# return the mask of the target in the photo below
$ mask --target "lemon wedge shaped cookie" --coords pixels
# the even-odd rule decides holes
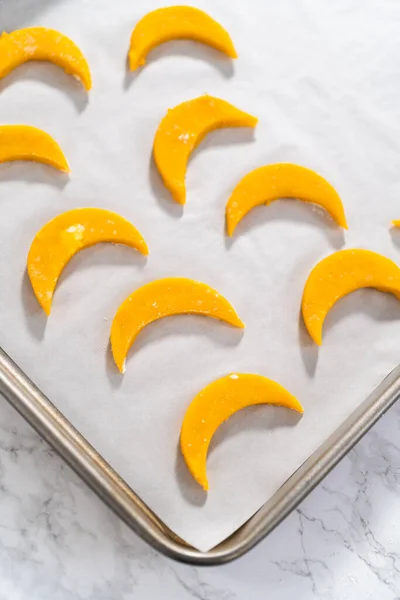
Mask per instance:
[[[29,251],[27,261],[27,270],[34,292],[39,303],[48,316],[50,314],[54,291],[59,277],[63,269],[70,259],[79,251],[101,242],[109,242],[130,246],[145,255],[149,254],[145,239],[131,223],[114,212],[98,208],[79,208],[61,214],[50,221],[36,234]]]
[[[207,316],[224,321],[238,328],[243,328],[244,325],[229,302],[215,290],[203,283],[191,279],[178,277],[176,278],[167,278],[153,281],[139,288],[123,301],[116,313],[112,323],[110,339],[113,357],[116,364],[121,373],[125,373],[125,360],[130,347],[142,329],[152,322],[171,315],[192,314]]]
[[[181,428],[180,443],[182,454],[190,472],[196,481],[202,486],[204,490],[208,490],[208,482],[206,472],[206,461],[208,449],[213,436],[220,425],[238,411],[252,405],[268,404],[288,408],[303,414],[303,408],[297,399],[278,383],[259,375],[251,374],[232,373],[213,382],[204,388],[193,400],[186,411]]]
[[[208,95],[205,95],[185,102],[169,110],[161,122],[155,136],[153,152],[155,163],[166,187],[171,193],[175,201],[181,204],[185,204],[186,200],[185,178],[187,165],[191,151],[202,141],[206,134],[216,129],[234,127],[254,127],[258,123],[256,118],[242,111],[225,101]]]
[[[260,167],[250,172],[238,183],[226,205],[226,218],[228,235],[232,236],[236,227],[243,218],[252,208],[264,204],[269,204],[276,200],[284,198],[292,198],[315,204],[326,210],[340,227],[347,228],[347,224],[342,201],[334,188],[322,177],[311,170],[295,164],[285,163],[279,163]]]
[[[42,27],[33,27],[18,30],[8,33],[3,33],[0,37],[0,78],[4,77],[18,66],[29,61],[49,61],[63,68],[67,74],[71,74],[82,82],[86,90],[91,89],[91,76],[88,64],[83,54],[73,41],[58,31]]]
[[[304,289],[302,301],[302,313],[305,325],[311,337],[319,346],[322,342],[322,330],[325,317],[336,302],[348,294],[360,288],[375,288],[383,292],[388,292],[393,294],[400,300],[400,268],[391,260],[377,253],[361,249],[349,249],[336,252],[319,262],[310,273]]]
[[[226,54],[233,59],[237,57],[235,49],[228,33],[221,25],[204,12],[196,8],[188,6],[171,6],[153,11],[145,15],[137,24],[132,32],[129,53],[129,64],[132,71],[145,64],[147,54],[156,46],[172,40],[187,39],[196,41],[210,46]]]
[[[23,125],[2,125],[0,128],[0,163],[21,160],[39,162],[50,166],[64,172],[69,172],[69,167],[66,159],[62,151],[56,141],[48,134],[42,130],[31,126]]]

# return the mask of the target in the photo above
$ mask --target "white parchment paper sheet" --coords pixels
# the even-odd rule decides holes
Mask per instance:
[[[5,30],[34,25],[54,27],[68,35],[83,49],[93,72],[93,88],[88,98],[79,83],[52,64],[24,65],[0,83],[0,123],[28,123],[45,129],[59,141],[73,169],[69,180],[47,167],[26,163],[0,166],[0,320],[1,344],[172,530],[199,549],[207,550],[230,534],[258,509],[400,360],[400,305],[393,297],[373,291],[359,291],[341,302],[328,317],[320,351],[310,341],[299,318],[302,289],[310,269],[323,257],[341,247],[366,247],[400,261],[400,235],[390,229],[391,219],[400,217],[400,4],[391,0],[335,0],[282,0],[278,2],[227,0],[193,2],[219,20],[231,33],[240,57],[233,63],[217,52],[191,42],[173,42],[154,51],[146,67],[135,76],[126,75],[126,56],[132,27],[143,14],[161,5],[157,0],[101,0],[13,0],[0,3],[0,24]],[[34,298],[25,271],[26,255],[34,234],[45,222],[62,211],[83,206],[111,208],[131,220],[145,236],[151,250],[148,260],[127,248],[100,246],[81,253],[68,266],[57,289],[51,317],[46,321]],[[257,372],[279,381],[300,399],[306,409],[302,420],[288,410],[261,407],[238,414],[219,430],[208,456],[210,491],[207,497],[189,476],[178,450],[180,423],[193,396],[212,380],[232,371]],[[204,317],[171,317],[149,327],[140,335],[129,356],[126,375],[121,377],[113,364],[107,344],[111,320],[122,299],[143,283],[168,275],[192,277],[212,285],[232,303],[247,326],[244,333]],[[261,119],[254,136],[247,130],[220,131],[208,136],[190,161],[187,179],[187,204],[182,211],[164,189],[150,159],[154,133],[167,108],[204,93],[220,96]],[[251,168],[278,161],[292,161],[317,170],[336,187],[344,202],[350,229],[344,234],[324,215],[297,201],[283,201],[253,211],[239,227],[232,242],[224,236],[224,206],[233,187]]]

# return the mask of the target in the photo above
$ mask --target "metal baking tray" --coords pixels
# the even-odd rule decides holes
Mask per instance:
[[[265,504],[262,508],[231,536],[208,552],[204,553],[192,548],[172,532],[147,506],[38,388],[0,347],[0,393],[59,454],[105,503],[134,531],[154,548],[172,559],[195,565],[216,565],[228,562],[243,555],[270,533],[308,494],[395,402],[400,396],[400,365],[393,370],[373,392],[313,454],[303,464]]]

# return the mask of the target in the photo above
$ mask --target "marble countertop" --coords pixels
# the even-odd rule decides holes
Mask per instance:
[[[152,550],[115,517],[4,400],[0,401],[0,600],[154,600],[159,598],[217,600],[261,600],[270,597],[274,600],[311,599],[336,600],[359,599],[400,600],[400,405],[395,406],[297,509],[270,536],[248,555],[231,564],[216,568],[196,568],[172,562]]]

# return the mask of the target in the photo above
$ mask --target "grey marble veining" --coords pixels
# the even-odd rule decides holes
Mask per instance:
[[[316,598],[326,600],[368,599],[400,600],[400,406],[395,406],[292,515],[250,554],[232,564],[217,568],[196,568],[174,563],[157,554],[125,527],[6,403],[0,400],[0,600],[130,600],[163,598],[212,600],[261,599],[272,597],[276,600]]]

